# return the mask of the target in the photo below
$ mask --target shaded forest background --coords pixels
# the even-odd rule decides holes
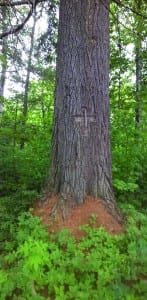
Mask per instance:
[[[6,35],[0,42],[0,299],[5,300],[13,299],[38,300],[46,299],[67,300],[73,299],[142,300],[147,299],[147,218],[146,214],[147,202],[147,124],[146,120],[147,108],[147,21],[146,13],[147,7],[146,0],[111,1],[110,10],[110,88],[111,130],[113,173],[113,185],[117,202],[123,212],[126,222],[123,229],[123,234],[112,236],[102,228],[95,228],[96,215],[91,215],[88,224],[82,228],[86,235],[79,243],[66,231],[62,231],[57,234],[48,234],[41,223],[41,219],[32,215],[33,207],[36,200],[42,198],[47,181],[50,164],[50,159],[54,106],[55,74],[59,1],[53,0],[40,2],[34,10],[31,4],[12,7],[1,6],[6,1],[0,1],[0,20],[1,27],[0,38],[8,31],[15,28],[24,23],[25,17],[33,15],[25,25],[21,27],[21,31]]]

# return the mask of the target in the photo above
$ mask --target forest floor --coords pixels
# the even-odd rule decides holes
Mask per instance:
[[[60,231],[63,229],[70,229],[77,240],[80,240],[85,232],[79,229],[80,226],[88,224],[92,226],[97,228],[104,227],[107,232],[111,234],[120,234],[124,232],[124,226],[118,222],[115,216],[111,215],[110,213],[102,202],[92,197],[86,197],[84,204],[79,205],[73,208],[69,212],[67,217],[64,220],[62,216],[59,211],[56,216],[52,216],[52,210],[57,202],[57,197],[52,196],[44,203],[38,200],[34,208],[33,214],[36,216],[42,217],[42,223],[46,225],[48,233],[55,233]]]

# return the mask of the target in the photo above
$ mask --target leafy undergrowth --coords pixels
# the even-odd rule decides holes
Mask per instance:
[[[143,214],[138,212],[131,206],[124,207],[129,215],[125,233],[120,235],[110,235],[102,228],[94,228],[91,224],[83,226],[81,229],[86,231],[86,235],[78,243],[68,230],[63,230],[57,234],[49,235],[40,223],[42,219],[32,216],[32,213],[23,213],[19,218],[17,228],[12,227],[12,240],[4,243],[0,261],[1,266],[0,273],[0,299],[40,300],[44,299],[69,300],[92,300],[96,299],[103,300],[143,300],[147,299],[147,217]]]

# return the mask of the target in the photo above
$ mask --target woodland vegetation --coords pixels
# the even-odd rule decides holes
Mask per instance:
[[[51,148],[54,110],[55,74],[57,37],[59,0],[44,1],[8,1],[0,0],[0,7],[0,103],[0,299],[21,299],[35,300],[47,299],[68,300],[72,299],[81,300],[91,299],[122,300],[145,300],[147,296],[147,218],[146,214],[147,202],[147,125],[146,121],[147,105],[147,5],[146,0],[110,1],[110,84],[109,88],[112,156],[113,186],[116,200],[126,218],[125,231],[123,235],[111,236],[102,228],[96,230],[93,225],[95,216],[83,229],[86,233],[85,237],[78,243],[66,230],[49,236],[39,218],[32,216],[32,208],[37,198],[41,198],[48,180],[48,174],[51,163]]]

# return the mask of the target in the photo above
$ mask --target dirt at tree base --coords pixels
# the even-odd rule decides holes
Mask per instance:
[[[87,196],[83,204],[76,206],[70,210],[66,218],[64,220],[62,214],[59,210],[55,216],[52,215],[52,209],[56,204],[58,200],[58,196],[52,196],[44,203],[41,199],[37,201],[36,205],[33,212],[34,215],[42,217],[42,223],[47,225],[47,231],[50,233],[58,232],[63,229],[70,229],[78,241],[85,233],[78,228],[82,225],[93,223],[92,224],[95,228],[104,227],[107,232],[111,234],[122,234],[124,231],[124,226],[118,222],[116,218],[108,211],[106,207],[101,200],[96,199],[93,197]]]

